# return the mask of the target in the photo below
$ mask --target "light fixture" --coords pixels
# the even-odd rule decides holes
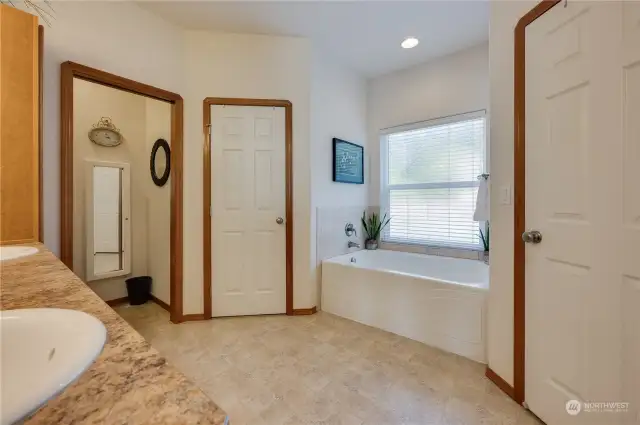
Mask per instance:
[[[406,49],[410,49],[418,45],[419,44],[419,40],[417,38],[413,37],[407,37],[401,44],[402,48]]]

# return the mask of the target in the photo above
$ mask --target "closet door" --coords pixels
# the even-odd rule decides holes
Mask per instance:
[[[282,314],[286,312],[286,230],[285,111],[283,107],[221,106],[216,105],[211,108],[211,175],[212,303],[212,313],[214,317],[247,315]]]
[[[640,353],[639,311],[640,299],[640,195],[638,175],[640,159],[640,8],[637,2],[570,2],[554,7],[526,28],[526,231],[523,237],[526,244],[526,399],[530,409],[548,425],[597,425],[638,424]],[[592,402],[619,403],[599,406]]]

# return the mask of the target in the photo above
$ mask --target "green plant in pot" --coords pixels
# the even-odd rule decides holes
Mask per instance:
[[[485,234],[480,227],[479,231],[480,235],[483,244],[484,252],[484,262],[489,265],[490,253],[489,255],[490,249],[490,225],[487,221],[486,232]]]
[[[365,248],[369,250],[374,250],[378,248],[378,243],[381,232],[390,222],[390,216],[388,219],[386,212],[381,220],[379,215],[374,212],[368,218],[365,210],[361,219],[366,238],[365,243]]]

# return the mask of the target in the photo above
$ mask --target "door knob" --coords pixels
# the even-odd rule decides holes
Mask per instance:
[[[540,243],[542,239],[542,235],[539,231],[535,230],[530,230],[532,231],[525,231],[522,235],[522,239],[525,243],[529,243],[536,244]]]
[[[280,225],[284,223],[284,219],[281,217],[277,217],[276,222],[276,223]]]

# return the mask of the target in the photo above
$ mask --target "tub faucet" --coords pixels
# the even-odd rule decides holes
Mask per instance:
[[[356,242],[349,240],[348,243],[348,248],[360,248],[360,244]]]

